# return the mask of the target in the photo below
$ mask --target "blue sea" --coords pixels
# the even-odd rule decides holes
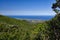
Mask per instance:
[[[27,20],[25,19],[34,20],[49,20],[53,18],[55,16],[9,16],[9,17],[18,19],[22,19]]]

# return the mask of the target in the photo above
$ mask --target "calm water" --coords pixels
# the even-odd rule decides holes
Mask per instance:
[[[55,16],[10,16],[8,17],[20,19],[25,19],[36,20],[49,20],[53,18]]]

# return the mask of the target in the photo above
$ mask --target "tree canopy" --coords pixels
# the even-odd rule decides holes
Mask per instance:
[[[60,12],[59,8],[60,10],[60,0],[56,0],[56,3],[53,3],[52,8],[55,12],[59,14],[60,13],[59,10]],[[59,9],[57,9],[58,7]]]

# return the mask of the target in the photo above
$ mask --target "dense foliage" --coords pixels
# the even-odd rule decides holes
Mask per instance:
[[[12,18],[8,18],[10,17],[0,15],[0,40],[60,40],[60,14],[57,15],[52,19],[51,20],[40,23],[32,23],[25,20],[19,20]]]

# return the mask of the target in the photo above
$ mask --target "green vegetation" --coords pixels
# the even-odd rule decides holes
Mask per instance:
[[[40,23],[31,23],[25,20],[20,20],[12,18],[8,18],[10,17],[0,15],[0,40],[60,40],[60,14],[57,14],[54,18],[48,21],[47,21]]]
[[[60,8],[60,0],[56,0],[56,4],[55,2],[52,6],[52,9],[58,14],[53,18],[51,20],[38,23],[32,23],[25,20],[20,20],[12,18],[8,18],[10,17],[0,15],[0,40],[60,40],[60,13],[58,9],[56,9],[57,7]]]

